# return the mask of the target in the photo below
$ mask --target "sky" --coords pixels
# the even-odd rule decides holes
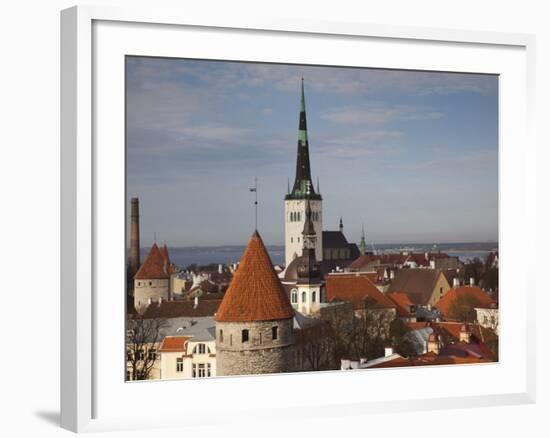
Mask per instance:
[[[127,206],[134,195],[140,198],[141,245],[148,246],[155,240],[173,246],[245,245],[254,229],[253,193],[249,191],[258,177],[258,230],[267,244],[284,244],[284,202],[288,181],[294,181],[300,101],[300,82],[304,78],[312,180],[319,181],[323,202],[323,229],[336,230],[341,216],[348,241],[359,242],[363,223],[368,243],[426,243],[496,241],[498,237],[498,77],[491,75],[195,60],[141,57],[126,57],[126,90]]]

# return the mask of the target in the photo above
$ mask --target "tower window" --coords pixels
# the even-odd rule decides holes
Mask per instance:
[[[306,301],[306,292],[304,292],[306,291],[302,292],[302,303],[305,303]]]
[[[248,329],[244,329],[243,331],[242,329],[242,342],[248,342],[249,338],[249,331]]]
[[[300,212],[297,212],[297,220],[300,221],[301,220],[301,216]]]
[[[277,340],[278,338],[278,328],[279,327],[275,326],[271,328],[272,334],[272,340]]]
[[[219,339],[222,344],[223,342],[223,330],[220,329],[219,332]]]
[[[298,301],[298,291],[295,289],[294,288],[291,292],[291,302],[293,303],[297,303]]]
[[[314,290],[312,293],[312,302],[315,302],[316,300],[316,293]]]

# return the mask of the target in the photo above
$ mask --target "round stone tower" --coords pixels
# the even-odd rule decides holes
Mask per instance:
[[[216,324],[216,337],[217,375],[239,375],[273,373],[292,371],[293,319],[294,313],[283,287],[274,270],[269,255],[257,230],[252,236],[242,257],[239,266],[215,316]]]

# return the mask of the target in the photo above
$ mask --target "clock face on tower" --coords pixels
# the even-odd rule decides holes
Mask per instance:
[[[304,237],[304,247],[307,249],[315,249],[315,240],[311,238],[308,237]]]

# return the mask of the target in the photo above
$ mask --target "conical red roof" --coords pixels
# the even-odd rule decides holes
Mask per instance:
[[[166,279],[170,278],[168,267],[168,260],[163,255],[155,242],[150,250],[150,251],[145,260],[134,277],[136,279]]]
[[[221,303],[215,316],[215,321],[226,322],[237,322],[266,321],[288,319],[294,317],[294,311],[279,279],[274,270],[268,253],[257,230],[252,236],[242,257],[238,268]]]

